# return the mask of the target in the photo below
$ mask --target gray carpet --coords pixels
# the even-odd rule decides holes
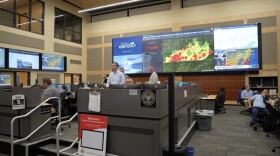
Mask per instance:
[[[270,137],[265,137],[266,133],[263,132],[260,126],[256,132],[249,126],[249,122],[252,118],[249,116],[238,114],[244,108],[241,106],[226,106],[227,113],[213,116],[212,121],[212,131],[205,131],[197,130],[193,136],[188,146],[191,146],[195,148],[195,156],[280,156],[280,149],[276,149],[275,153],[271,151],[273,146],[280,146],[280,140],[273,135],[270,135]]]

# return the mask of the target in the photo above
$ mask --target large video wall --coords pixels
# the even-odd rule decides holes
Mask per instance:
[[[200,30],[196,30],[149,35],[137,36],[113,39],[113,61],[119,63],[121,67],[125,68],[126,73],[148,73],[150,66],[155,67],[156,71],[164,73],[171,72],[177,72],[181,73],[192,72],[209,72],[232,71],[257,71],[262,68],[261,59],[261,24],[250,24],[248,25],[244,25],[212,28]]]

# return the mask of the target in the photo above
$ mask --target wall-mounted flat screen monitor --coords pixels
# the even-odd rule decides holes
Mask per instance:
[[[113,39],[113,58],[114,62],[118,62],[119,66],[119,68],[123,67],[124,68],[126,73],[142,73],[143,60],[142,49],[142,36],[137,36],[135,37],[130,37]]]
[[[23,51],[21,50],[9,49],[9,68],[14,69],[18,69],[35,70],[39,70],[39,53],[35,52]]]
[[[129,53],[135,54],[139,54],[138,63],[142,62],[142,72],[138,69],[137,72],[133,70],[125,71],[126,74],[133,73],[148,73],[151,66],[155,67],[156,72],[161,73],[165,73],[174,72],[178,73],[199,72],[210,72],[233,71],[257,71],[262,68],[261,53],[261,24],[249,24],[244,25],[210,28],[198,30],[192,30],[159,34],[138,36],[113,39],[113,62],[121,62],[122,65],[129,65],[129,59],[124,59],[126,56],[126,51],[121,53],[117,52],[115,45],[119,45],[120,41],[130,40],[127,43],[139,43],[142,37],[142,48],[134,49],[130,49]],[[122,61],[123,59],[127,61]]]
[[[0,86],[7,86],[11,85],[11,79],[10,75],[2,74],[0,74]]]
[[[5,68],[5,48],[0,48],[0,68]]]
[[[48,54],[42,54],[42,70],[57,71],[66,71],[66,57],[58,55]]]

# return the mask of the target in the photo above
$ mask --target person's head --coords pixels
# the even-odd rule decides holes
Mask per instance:
[[[250,85],[246,85],[246,90],[249,91],[250,91],[251,87],[250,89]]]
[[[42,86],[43,88],[47,88],[48,86],[52,84],[52,82],[50,78],[43,78],[42,82]]]
[[[131,77],[127,77],[125,81],[125,84],[134,84],[133,79]]]
[[[152,65],[149,70],[151,74],[152,73],[156,70],[155,69]]]
[[[124,68],[122,66],[119,70],[124,74]]]
[[[112,71],[115,71],[113,72],[117,71],[119,66],[117,62],[113,62],[112,65]]]
[[[268,94],[268,90],[267,89],[263,89],[262,94],[263,96],[267,96]]]

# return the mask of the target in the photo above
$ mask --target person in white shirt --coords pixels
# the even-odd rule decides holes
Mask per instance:
[[[152,66],[151,66],[149,71],[150,71],[151,74],[148,82],[150,84],[158,84],[158,76],[156,72],[155,73],[155,68]]]
[[[257,122],[257,118],[259,113],[262,112],[268,113],[267,104],[271,105],[271,103],[272,103],[267,89],[264,89],[261,94],[259,94],[255,95],[248,99],[249,108],[253,107],[252,110],[252,122],[254,130],[257,130],[257,126],[256,124]],[[252,101],[254,101],[253,105],[252,106]]]
[[[112,65],[112,71],[109,75],[107,82],[107,85],[114,84],[124,84],[125,82],[125,78],[124,74],[120,71],[118,69],[119,66],[117,62],[113,62]]]
[[[248,99],[252,97],[253,96],[253,92],[250,88],[250,85],[246,85],[246,89],[241,92],[241,99],[242,99],[246,109],[248,109],[249,105],[248,104]]]

